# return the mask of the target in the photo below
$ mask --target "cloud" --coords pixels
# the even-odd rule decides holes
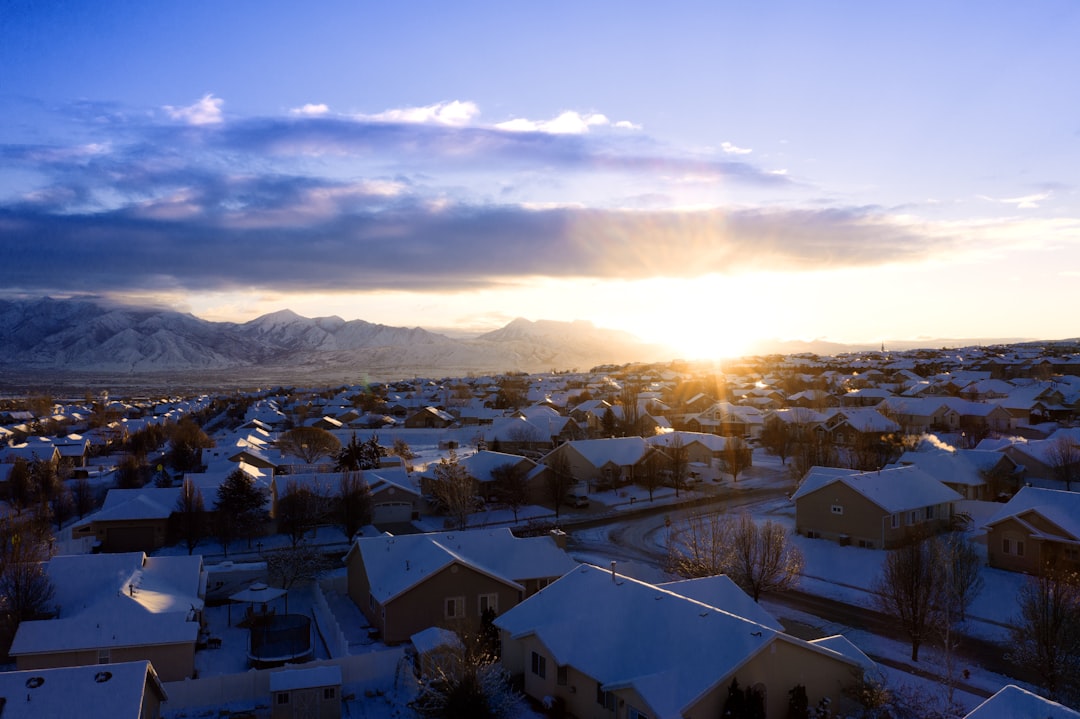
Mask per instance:
[[[418,124],[432,124],[459,127],[469,125],[480,113],[478,106],[474,102],[456,101],[444,102],[426,106],[387,110],[383,112],[371,115],[356,115],[356,119],[380,122]]]
[[[991,202],[1003,204],[1012,205],[1019,209],[1036,209],[1040,207],[1040,203],[1052,197],[1054,193],[1050,190],[1045,192],[1016,197],[1010,198],[994,198],[980,194],[980,198]]]
[[[197,126],[218,124],[223,121],[222,108],[224,101],[219,98],[215,98],[212,94],[208,94],[191,105],[185,107],[163,106],[170,118]]]
[[[538,132],[554,134],[584,134],[594,127],[600,127],[612,125],[610,121],[605,115],[597,113],[582,114],[574,111],[565,111],[552,120],[538,121],[519,118],[495,124],[497,129],[513,132]],[[630,123],[619,123],[619,127],[626,128],[633,127]]]
[[[723,142],[721,145],[721,149],[728,154],[734,154],[743,155],[752,153],[752,149],[741,148],[729,142]]]
[[[308,103],[300,107],[290,109],[290,114],[306,116],[322,116],[329,113],[329,107],[325,104],[314,104]]]

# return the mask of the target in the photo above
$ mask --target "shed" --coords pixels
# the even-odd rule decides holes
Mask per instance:
[[[342,675],[340,666],[319,666],[302,669],[290,669],[272,673],[270,677],[271,707],[271,719],[341,719],[341,693]]]

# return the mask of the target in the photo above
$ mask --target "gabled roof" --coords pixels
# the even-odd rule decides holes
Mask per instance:
[[[534,635],[551,653],[557,665],[569,665],[598,681],[604,691],[630,688],[637,692],[660,717],[680,717],[685,710],[761,651],[776,641],[793,642],[854,666],[854,662],[839,654],[789,637],[768,626],[740,617],[724,608],[697,601],[664,587],[653,585],[589,565],[583,564],[530,598],[496,618],[495,625],[517,640]]]
[[[1007,685],[966,715],[963,719],[1017,719],[1023,717],[1037,717],[1041,719],[1080,719],[1080,713],[1062,705],[1014,685]]]
[[[163,702],[168,697],[151,663],[143,660],[110,664],[0,672],[0,705],[4,719],[48,719],[54,717],[78,717],[82,719],[137,719],[140,715],[147,686]]]
[[[1061,529],[1075,540],[1080,541],[1080,493],[1029,486],[1024,486],[994,515],[984,525],[989,527],[1011,518],[1018,518],[1030,512],[1037,513]]]
[[[481,482],[491,481],[493,477],[492,473],[496,468],[507,465],[516,466],[520,464],[526,473],[532,469],[536,463],[529,459],[518,455],[482,450],[459,460],[459,464],[463,466],[470,476]]]
[[[580,454],[594,467],[598,468],[610,463],[619,466],[630,466],[638,463],[650,449],[650,445],[641,437],[613,438],[571,441],[566,443]]]
[[[529,579],[563,576],[575,563],[547,536],[520,538],[514,536],[509,528],[501,528],[395,536],[357,537],[347,555],[360,554],[370,586],[371,594],[383,605],[456,562],[523,591],[522,582]]]
[[[1006,455],[996,451],[974,449],[950,451],[934,449],[926,451],[912,451],[904,452],[897,461],[897,465],[914,465],[941,482],[953,485],[981,486],[987,483],[985,474],[1002,462],[1006,462],[1015,467],[1015,463]]]
[[[864,472],[824,467],[812,467],[792,497],[792,502],[837,482],[843,483],[888,513],[900,512],[932,505],[958,501],[964,498],[956,492],[916,467],[911,465],[885,468],[879,471]]]

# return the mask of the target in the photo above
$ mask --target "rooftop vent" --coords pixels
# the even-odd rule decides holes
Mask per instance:
[[[35,689],[43,685],[45,681],[44,677],[38,676],[34,676],[27,679],[25,683],[25,686],[30,689]]]
[[[100,684],[109,681],[113,676],[110,671],[100,671],[95,674],[94,679],[95,682]]]

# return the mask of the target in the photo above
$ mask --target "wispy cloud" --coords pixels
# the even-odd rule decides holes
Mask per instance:
[[[222,113],[223,99],[215,98],[212,94],[208,94],[189,106],[176,107],[169,105],[163,107],[170,118],[194,125],[209,125],[221,123],[223,119]]]
[[[994,198],[980,194],[980,199],[996,203],[1015,206],[1018,209],[1035,209],[1039,208],[1041,203],[1053,197],[1053,191],[1046,191],[1044,192],[1031,194],[1017,197],[1005,198]]]

